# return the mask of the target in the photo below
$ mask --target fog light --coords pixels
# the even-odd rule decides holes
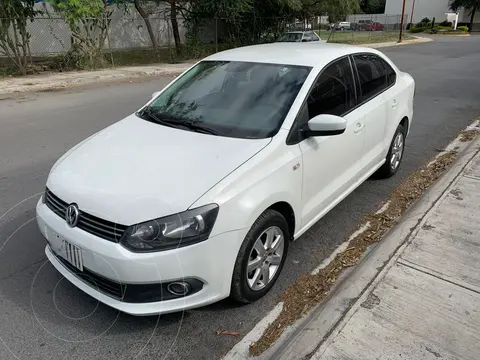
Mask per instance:
[[[168,283],[167,290],[174,295],[179,296],[184,296],[188,294],[190,292],[191,288],[190,284],[189,284],[185,282],[173,282],[169,284]]]

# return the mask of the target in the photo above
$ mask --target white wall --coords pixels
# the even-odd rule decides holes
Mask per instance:
[[[446,17],[445,13],[450,11],[449,6],[450,0],[415,0],[415,7],[413,17],[413,23],[419,23],[423,18],[427,17],[431,19],[435,17],[437,23],[444,21]],[[385,14],[401,14],[402,10],[403,0],[386,0]],[[405,14],[408,14],[408,20],[410,23],[410,15],[412,11],[413,0],[406,0]]]
[[[49,12],[50,16],[46,15],[41,15],[32,22],[27,23],[27,29],[31,35],[30,46],[32,55],[37,56],[48,54],[66,53],[70,48],[70,31],[65,21],[58,15],[56,15],[50,5],[46,4],[36,4],[37,9]],[[106,42],[105,48],[110,48],[114,50],[143,48],[152,46],[150,40],[144,21],[132,5],[126,15],[124,9],[111,6],[114,10],[109,31],[109,37]],[[165,18],[165,13],[160,11],[150,16],[150,21],[156,36],[158,44],[161,46],[173,45],[174,41],[170,21]],[[183,25],[183,21],[179,19],[179,30],[182,43],[185,39],[185,28]],[[156,9],[160,9],[157,5]]]

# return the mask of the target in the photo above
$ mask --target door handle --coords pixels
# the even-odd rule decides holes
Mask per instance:
[[[354,133],[358,133],[362,131],[364,129],[365,125],[361,123],[357,123],[356,126],[355,131],[354,129]]]
[[[398,104],[398,101],[397,100],[393,100],[392,104],[392,108],[396,108]]]

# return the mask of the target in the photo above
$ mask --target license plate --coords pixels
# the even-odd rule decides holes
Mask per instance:
[[[62,245],[63,250],[62,254],[65,259],[72,265],[78,269],[78,270],[83,271],[83,259],[82,252],[81,248],[69,243],[69,242],[63,239],[62,242],[63,247]]]

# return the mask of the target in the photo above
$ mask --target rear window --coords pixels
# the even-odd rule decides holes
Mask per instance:
[[[303,35],[302,33],[286,33],[277,40],[277,42],[301,42]]]
[[[372,98],[387,88],[387,82],[386,71],[382,60],[377,55],[371,54],[361,54],[353,56],[357,70],[361,91],[360,101],[363,102]]]

